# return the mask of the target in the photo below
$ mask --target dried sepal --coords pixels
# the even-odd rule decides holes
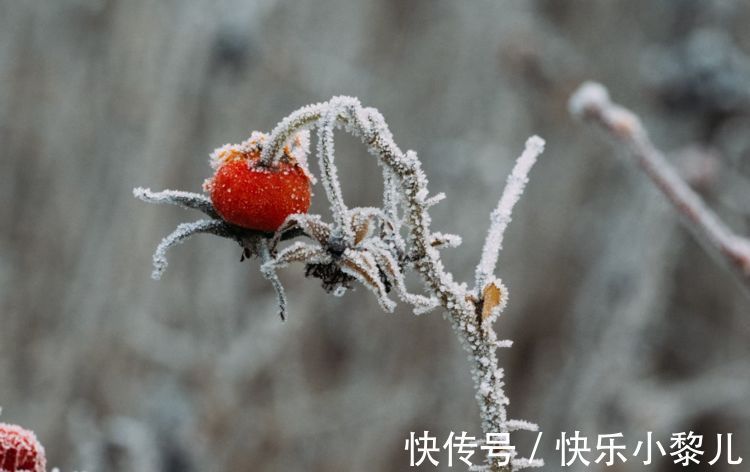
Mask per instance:
[[[260,269],[263,276],[270,282],[273,287],[277,297],[277,301],[279,309],[279,315],[282,321],[286,320],[287,302],[284,288],[275,270],[272,257],[270,251],[268,241],[263,240],[260,245],[260,253],[262,264]]]
[[[248,139],[238,144],[227,143],[215,149],[209,156],[209,163],[212,169],[218,169],[219,167],[235,160],[248,160],[253,156],[257,156],[261,151],[263,143],[269,138],[266,134],[258,131],[253,131]]]
[[[298,214],[294,214],[287,217],[285,221],[277,230],[271,243],[271,249],[273,250],[286,234],[295,230],[299,230],[303,234],[309,237],[321,245],[325,245],[331,235],[332,229],[330,225],[322,221],[321,215]]]
[[[340,263],[341,269],[343,272],[355,278],[372,291],[376,296],[379,304],[384,311],[393,312],[395,308],[395,304],[387,295],[387,290],[381,278],[380,271],[376,262],[373,256],[367,252],[347,249]]]
[[[359,245],[366,238],[371,236],[374,226],[372,218],[360,213],[352,213],[350,224],[354,238],[353,245]]]
[[[354,244],[358,245],[366,238],[370,235],[371,227],[371,222],[368,220],[363,220],[360,224],[353,228],[354,230]]]
[[[382,210],[372,207],[357,207],[348,211],[348,215],[351,232],[354,237],[353,242],[355,246],[360,244],[367,238],[376,235],[379,237],[383,237],[387,219]],[[390,228],[394,227],[389,222],[388,227]]]
[[[263,266],[272,265],[277,268],[283,268],[294,262],[309,263],[325,263],[330,262],[330,256],[322,247],[308,244],[298,241],[278,252],[272,260],[264,263]]]
[[[186,191],[166,190],[158,192],[154,192],[147,188],[139,187],[133,188],[133,195],[144,202],[160,204],[170,204],[179,206],[190,209],[195,209],[203,212],[213,218],[220,218],[215,210],[209,198],[201,194]]]
[[[366,241],[371,240],[384,243],[387,246],[392,246],[394,253],[401,257],[406,253],[406,244],[399,232],[398,216],[394,218],[386,212],[378,208],[368,207],[359,207],[351,210],[351,221],[352,229],[355,234],[355,245],[359,245]]]
[[[396,292],[401,300],[415,307],[415,313],[419,308],[420,314],[435,308],[438,301],[436,298],[410,293],[406,287],[404,277],[398,262],[389,251],[387,246],[380,240],[374,239],[366,243],[365,248],[372,256],[375,260],[380,270],[385,276],[387,281],[396,288]]]
[[[215,220],[201,220],[194,222],[179,224],[175,230],[163,239],[157,247],[153,255],[153,265],[152,278],[158,280],[166,268],[168,264],[166,253],[170,248],[182,242],[194,234],[203,233],[209,233],[224,237],[230,237],[226,223],[220,220]]]

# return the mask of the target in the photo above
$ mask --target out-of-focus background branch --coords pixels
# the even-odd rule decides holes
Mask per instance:
[[[441,316],[412,317],[407,308],[385,317],[370,294],[361,289],[340,299],[328,297],[298,269],[281,272],[291,303],[288,322],[278,322],[273,293],[253,261],[240,263],[237,245],[205,236],[176,249],[162,281],[149,279],[151,251],[161,236],[187,217],[183,210],[148,206],[130,196],[135,185],[196,190],[210,172],[206,156],[215,146],[244,139],[252,129],[269,130],[278,119],[302,105],[346,93],[382,110],[401,146],[419,151],[434,192],[445,191],[449,197],[433,209],[434,229],[463,235],[463,247],[445,252],[446,263],[461,279],[470,280],[491,211],[525,136],[536,133],[547,139],[547,152],[535,170],[504,243],[499,273],[510,289],[510,304],[497,326],[500,337],[516,340],[500,357],[507,368],[511,415],[540,422],[546,470],[558,470],[554,436],[577,428],[591,435],[622,431],[632,446],[651,430],[664,441],[673,431],[703,432],[708,456],[716,433],[735,433],[735,452],[750,460],[750,331],[749,304],[742,291],[678,223],[677,214],[639,171],[567,116],[566,99],[583,79],[594,78],[641,116],[652,137],[713,208],[738,234],[750,234],[750,29],[750,4],[742,0],[658,0],[489,2],[324,0],[315,2],[84,0],[25,2],[0,0],[0,401],[3,419],[37,430],[53,465],[90,471],[403,470],[409,465],[403,446],[409,431],[429,430],[444,440],[450,431],[480,433],[465,356]],[[337,150],[345,196],[352,206],[378,203],[381,191],[374,160],[352,139],[342,136]],[[643,470],[634,458],[618,470]],[[660,460],[653,470],[672,470],[671,461]]]
[[[690,176],[682,176],[661,151],[651,141],[638,116],[626,108],[611,101],[608,91],[603,85],[593,82],[586,82],[570,97],[569,106],[572,115],[582,119],[596,123],[633,156],[634,161],[683,218],[683,222],[694,231],[696,237],[703,241],[707,250],[717,255],[729,269],[734,272],[739,282],[745,285],[750,296],[750,239],[737,234],[713,211],[690,185]]]

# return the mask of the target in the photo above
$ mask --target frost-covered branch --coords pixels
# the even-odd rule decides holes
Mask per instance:
[[[282,321],[285,320],[286,316],[287,301],[284,289],[273,265],[269,264],[273,261],[269,247],[269,242],[263,239],[260,243],[260,254],[262,263],[261,268],[261,272],[266,279],[269,280],[277,295],[277,300],[279,308],[279,314]]]
[[[286,312],[286,297],[275,270],[296,263],[305,264],[305,275],[320,279],[326,292],[340,295],[358,282],[372,291],[383,311],[390,312],[397,306],[388,294],[392,291],[418,315],[436,308],[444,310],[465,350],[470,354],[472,376],[480,409],[482,428],[485,433],[506,433],[519,430],[536,430],[536,425],[525,421],[508,419],[506,408],[509,402],[504,390],[504,372],[497,362],[496,349],[510,347],[511,341],[498,339],[491,325],[507,304],[507,288],[493,276],[504,230],[510,221],[511,210],[520,197],[527,180],[527,174],[545,145],[541,137],[530,138],[510,177],[497,209],[493,213],[491,226],[477,273],[477,287],[470,290],[465,283],[458,283],[444,267],[440,251],[461,244],[460,236],[432,231],[429,209],[445,197],[442,193],[430,196],[427,180],[415,151],[403,151],[397,146],[383,117],[376,109],[364,107],[353,97],[335,97],[329,101],[307,106],[285,117],[270,134],[254,133],[253,147],[225,146],[228,152],[258,152],[258,165],[262,172],[271,172],[287,154],[288,144],[301,131],[317,130],[317,148],[320,178],[330,205],[333,221],[327,224],[320,215],[290,214],[273,235],[239,228],[222,220],[208,200],[194,193],[166,191],[156,194],[137,188],[134,194],[145,201],[175,204],[203,211],[214,219],[181,225],[158,246],[155,262],[160,274],[165,266],[164,251],[197,232],[212,232],[238,241],[247,257],[261,257],[261,273],[271,281],[277,294],[282,319]],[[340,128],[361,139],[383,168],[384,187],[383,208],[348,208],[344,202],[335,161],[334,131]],[[506,471],[541,466],[541,462],[514,457],[508,466],[489,458],[483,470]],[[407,292],[404,276],[408,270],[415,270],[424,282],[424,293]],[[281,248],[280,242],[300,235],[308,237],[312,242],[296,242]]]
[[[507,180],[506,186],[499,201],[498,205],[491,215],[491,225],[485,240],[480,261],[477,267],[475,277],[475,289],[479,290],[484,286],[486,281],[491,278],[494,273],[499,253],[501,251],[504,234],[512,218],[512,210],[520,198],[528,181],[528,174],[539,156],[544,150],[544,141],[537,136],[533,136],[527,140],[524,151],[517,161]]]
[[[570,98],[569,109],[574,116],[595,122],[625,147],[650,179],[665,195],[691,228],[716,248],[729,264],[733,267],[746,288],[750,290],[750,240],[734,233],[706,204],[703,200],[680,176],[664,155],[651,141],[639,118],[633,112],[611,101],[608,91],[603,85],[592,82],[585,82]]]
[[[195,234],[204,233],[214,234],[223,237],[234,238],[228,229],[226,223],[220,220],[211,220],[205,219],[194,222],[181,224],[170,234],[164,238],[158,246],[153,255],[153,267],[152,278],[157,280],[160,279],[168,264],[166,253],[170,248],[183,242],[191,236]]]
[[[144,202],[162,204],[170,204],[179,206],[190,209],[195,209],[201,211],[212,218],[220,218],[215,210],[209,198],[203,195],[191,192],[181,191],[167,190],[159,192],[154,192],[147,188],[138,187],[133,190],[134,196]]]

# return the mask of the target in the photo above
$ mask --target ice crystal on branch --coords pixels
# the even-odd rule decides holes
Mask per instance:
[[[509,401],[504,392],[503,372],[494,353],[498,347],[510,347],[511,341],[498,339],[491,325],[506,305],[508,290],[494,274],[504,232],[510,222],[512,210],[522,194],[530,170],[543,150],[545,141],[535,136],[529,139],[510,176],[496,210],[492,213],[491,224],[476,273],[475,287],[471,289],[453,279],[453,275],[444,268],[440,251],[461,244],[460,236],[433,231],[429,209],[446,197],[441,193],[430,196],[427,180],[416,152],[400,150],[382,116],[376,109],[363,107],[355,97],[335,97],[327,102],[306,106],[287,116],[268,134],[255,132],[248,140],[238,145],[226,145],[212,154],[212,165],[218,167],[237,153],[251,153],[258,156],[257,165],[270,170],[282,159],[291,155],[298,161],[307,154],[309,131],[317,131],[317,151],[319,177],[330,205],[331,221],[327,222],[322,215],[290,214],[273,234],[236,226],[223,220],[207,197],[186,192],[166,191],[156,193],[140,188],[134,190],[135,196],[147,202],[173,204],[201,211],[211,218],[181,225],[161,242],[154,256],[154,276],[160,276],[166,266],[166,250],[196,233],[210,233],[235,240],[243,248],[243,258],[259,257],[261,274],[271,282],[277,294],[280,314],[284,319],[287,306],[284,290],[275,271],[296,263],[304,264],[306,276],[318,278],[327,292],[340,295],[358,283],[371,290],[383,311],[392,312],[396,306],[392,293],[418,315],[440,307],[444,310],[463,346],[470,354],[471,370],[485,433],[505,433],[521,429],[534,431],[537,426],[524,421],[507,419],[506,408]],[[382,208],[349,208],[344,201],[335,160],[335,132],[339,128],[359,138],[383,168],[384,190]],[[485,471],[516,470],[540,466],[541,462],[514,457],[509,466],[489,458]],[[423,294],[407,291],[403,274],[414,270],[424,282]],[[303,235],[310,241],[283,242]]]

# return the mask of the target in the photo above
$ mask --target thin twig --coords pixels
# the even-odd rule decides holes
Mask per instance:
[[[739,278],[746,288],[750,291],[750,240],[738,235],[715,214],[695,191],[685,182],[659,149],[651,141],[639,118],[631,111],[611,101],[607,90],[603,85],[592,82],[586,82],[573,94],[569,102],[569,109],[573,115],[596,123],[627,148],[650,179],[665,195],[679,213],[683,215],[689,227],[705,237],[735,270]]]
[[[517,161],[510,175],[508,176],[506,186],[496,208],[491,215],[491,225],[485,240],[480,261],[476,268],[475,287],[479,293],[494,274],[499,253],[501,249],[505,231],[512,219],[512,210],[520,198],[528,181],[528,175],[538,156],[543,152],[545,143],[539,136],[532,136],[527,140],[524,151]]]

